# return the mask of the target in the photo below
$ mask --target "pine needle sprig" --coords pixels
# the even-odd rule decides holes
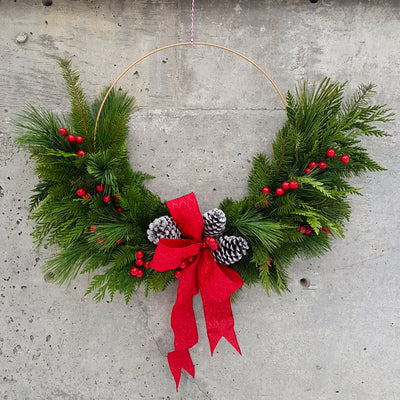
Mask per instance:
[[[113,89],[109,94],[105,102],[98,122],[96,136],[96,150],[103,150],[111,149],[118,152],[122,150],[126,147],[126,141],[129,129],[129,123],[130,115],[135,111],[134,102],[134,98],[128,95],[127,91],[117,90]],[[99,97],[93,103],[91,111],[93,120],[97,117],[98,112],[103,99],[109,88],[106,88]]]
[[[68,94],[70,98],[71,106],[70,121],[74,132],[83,136],[85,140],[84,142],[90,152],[95,151],[92,145],[93,137],[94,122],[91,111],[84,94],[79,81],[79,73],[71,68],[71,60],[59,58],[59,66],[60,66]]]

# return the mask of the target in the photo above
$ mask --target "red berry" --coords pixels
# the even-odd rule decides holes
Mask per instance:
[[[320,169],[324,169],[323,170],[327,168],[327,164],[325,162],[321,161],[318,165]]]
[[[208,241],[206,240],[207,243],[211,250],[215,251],[216,250],[220,247],[219,246],[215,238],[211,237]]]
[[[90,196],[87,192],[84,196],[85,198],[89,200],[90,198]]]
[[[120,207],[118,207],[117,210],[118,213],[122,213],[123,211],[124,210]]]
[[[184,261],[178,266],[182,269],[185,269],[187,267],[187,263]]]
[[[86,153],[82,150],[79,150],[77,153],[78,156],[83,157],[85,154]]]
[[[118,245],[122,244],[123,243],[122,239],[117,239],[116,242]]]
[[[178,270],[176,270],[174,274],[175,278],[179,279],[182,275],[182,272]]]
[[[75,136],[73,135],[69,135],[68,134],[67,139],[71,144],[75,142]]]
[[[341,162],[345,164],[349,163],[350,159],[351,158],[347,155],[342,155],[341,158]]]
[[[220,245],[216,242],[210,245],[211,250],[215,251],[218,250],[219,246]]]
[[[305,231],[305,234],[308,235],[312,233],[312,229],[309,227],[307,227]]]
[[[265,187],[263,188],[262,189],[262,193],[266,194],[270,193],[270,188],[266,187]]]
[[[207,236],[205,241],[209,248],[214,251],[218,249],[218,247],[219,247],[216,239],[209,236]]]
[[[111,197],[107,195],[103,196],[103,202],[105,203],[109,203],[111,201]]]
[[[60,127],[59,132],[62,136],[66,136],[67,134],[67,130],[65,128],[61,128]]]
[[[294,180],[289,183],[291,189],[295,190],[296,189],[300,186],[299,185],[297,181]]]
[[[137,251],[136,253],[136,257],[137,259],[141,259],[145,256],[144,255],[143,251]]]
[[[98,238],[97,237],[97,242],[101,244],[102,244],[106,241],[104,239]]]
[[[289,182],[286,181],[282,183],[282,187],[284,190],[288,190],[290,189],[290,185]]]
[[[86,192],[83,188],[79,188],[76,193],[77,193],[77,195],[81,197],[85,196]]]
[[[75,138],[77,144],[79,144],[83,143],[84,140],[83,137],[79,136],[77,136],[76,139]]]
[[[144,263],[143,259],[137,259],[135,262],[136,265],[140,267],[144,265]]]
[[[308,168],[314,169],[317,165],[318,164],[314,161],[313,161],[311,162],[310,162],[308,166],[310,167]]]
[[[305,171],[306,174],[310,173],[312,171],[311,168],[306,168]]]
[[[188,258],[188,262],[190,263],[193,263],[195,259],[195,258],[196,257],[192,256]]]
[[[144,264],[144,267],[147,269],[151,267],[151,265],[150,261],[146,261]]]
[[[306,227],[302,225],[300,225],[298,231],[301,233],[305,233],[306,229]]]
[[[102,192],[104,191],[104,187],[101,185],[96,185],[96,188],[97,192],[101,193]]]
[[[97,228],[97,226],[92,225],[90,228],[90,232],[92,232],[96,230]]]
[[[138,273],[139,269],[137,267],[133,267],[130,271],[130,274],[134,276],[136,276]]]
[[[142,278],[144,274],[143,272],[144,271],[139,269],[137,273],[137,277],[140,278]]]
[[[211,237],[206,238],[209,239],[207,242],[210,246],[214,246],[217,242],[215,238]]]
[[[207,248],[208,247],[207,243],[203,242],[201,245],[202,248]]]
[[[276,191],[276,195],[281,196],[284,194],[284,189],[282,188],[277,188]]]
[[[327,157],[331,157],[330,158],[334,157],[336,153],[335,154],[335,150],[330,148],[330,150],[329,148],[326,152]]]

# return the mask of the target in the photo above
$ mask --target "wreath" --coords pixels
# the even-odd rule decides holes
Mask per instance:
[[[80,84],[78,73],[72,69],[70,60],[60,59],[59,63],[71,102],[70,115],[62,116],[29,105],[19,116],[17,124],[19,134],[17,142],[28,150],[35,161],[39,181],[33,190],[30,203],[31,217],[36,223],[33,235],[38,245],[56,245],[59,250],[43,267],[43,271],[57,284],[69,282],[80,273],[95,273],[86,294],[92,293],[98,302],[107,294],[112,300],[116,292],[123,294],[127,303],[139,286],[144,285],[146,291],[163,291],[172,281],[179,280],[178,293],[171,320],[175,335],[175,351],[167,356],[178,387],[182,367],[194,376],[194,368],[188,351],[198,340],[191,299],[200,290],[202,296],[211,352],[223,335],[240,352],[234,329],[229,297],[244,284],[250,285],[260,282],[266,291],[285,292],[288,287],[288,267],[296,256],[319,256],[328,250],[334,237],[344,237],[344,225],[350,216],[349,194],[360,194],[360,189],[352,186],[347,179],[351,176],[384,169],[371,159],[360,141],[362,136],[387,136],[379,124],[391,121],[392,113],[385,106],[368,103],[375,87],[371,84],[361,85],[348,100],[344,99],[345,85],[325,78],[319,85],[308,85],[305,81],[286,96],[286,121],[277,133],[272,146],[272,155],[255,154],[248,178],[248,195],[240,200],[224,199],[218,207],[201,215],[194,193],[166,202],[146,188],[144,182],[152,177],[145,172],[131,170],[126,149],[130,115],[134,110],[134,99],[123,90],[107,89],[89,105]]]

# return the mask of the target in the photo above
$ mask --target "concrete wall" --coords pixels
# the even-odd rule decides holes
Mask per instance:
[[[399,214],[399,154],[398,119],[386,127],[393,136],[364,142],[376,160],[389,170],[353,180],[356,185],[364,187],[364,198],[355,197],[352,217],[346,228],[346,240],[334,242],[333,251],[319,259],[299,260],[291,268],[290,294],[267,297],[261,287],[245,288],[233,308],[242,358],[223,340],[211,359],[200,300],[195,302],[200,342],[191,352],[196,368],[196,380],[184,373],[178,395],[165,358],[174,345],[169,322],[177,287],[173,285],[163,293],[144,298],[142,290],[126,306],[121,298],[99,304],[83,296],[89,279],[82,275],[68,288],[60,288],[45,282],[39,269],[52,250],[35,247],[30,236],[34,225],[27,219],[30,191],[36,179],[28,155],[13,145],[14,135],[11,121],[27,102],[59,112],[68,111],[68,103],[56,61],[59,56],[72,57],[89,98],[93,98],[131,62],[157,47],[190,39],[190,0],[84,1],[55,0],[49,8],[37,0],[0,0],[0,204],[1,208],[0,331],[0,399],[218,399],[314,400],[331,399],[395,400],[400,398]],[[247,62],[220,50],[195,47],[165,51],[139,64],[120,84],[137,97],[138,112],[133,115],[129,148],[132,166],[157,176],[150,186],[167,199],[195,190],[203,211],[215,206],[227,194],[238,199],[244,194],[251,155],[262,148],[269,152],[271,140],[285,117],[278,97],[264,77]],[[396,0],[321,0],[315,5],[306,0],[196,0],[195,40],[226,45],[252,58],[274,78],[282,92],[293,89],[298,80],[316,81],[327,75],[340,81],[349,80],[349,91],[370,80],[378,84],[376,99],[400,113],[399,45],[400,25],[400,3]],[[298,283],[301,278],[309,278],[312,285],[306,290]],[[16,43],[19,33],[27,33],[26,43]]]

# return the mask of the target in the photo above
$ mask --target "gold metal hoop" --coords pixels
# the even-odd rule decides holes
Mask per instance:
[[[177,43],[165,46],[152,51],[143,56],[134,62],[123,71],[112,84],[104,97],[99,109],[96,119],[94,131],[94,141],[95,143],[98,123],[104,104],[110,93],[115,86],[122,77],[132,68],[140,62],[145,59],[154,54],[167,49],[183,46],[207,46],[216,48],[224,50],[234,54],[242,58],[251,64],[256,68],[267,78],[274,88],[279,96],[285,109],[286,109],[286,103],[284,98],[276,84],[268,74],[252,60],[240,53],[236,51],[226,47],[214,44],[201,42],[184,42],[182,43]]]

